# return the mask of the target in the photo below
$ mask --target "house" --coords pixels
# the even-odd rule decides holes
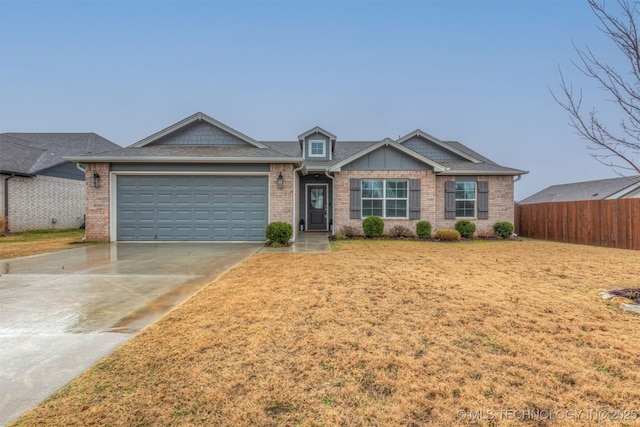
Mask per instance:
[[[85,172],[75,164],[63,158],[67,156],[76,156],[113,150],[121,147],[94,133],[1,133],[0,138],[0,233],[8,231],[16,232],[33,229],[64,228],[79,227],[84,223],[85,205]]]
[[[387,138],[379,141],[343,141],[327,130],[315,127],[288,141],[258,141],[202,113],[196,113],[126,148],[106,153],[69,157],[70,161],[87,163],[87,240],[95,241],[263,241],[266,224],[276,221],[292,223],[295,230],[338,231],[346,225],[361,228],[362,218],[373,215],[384,217],[386,230],[398,224],[414,230],[419,220],[430,221],[435,229],[452,228],[457,220],[466,219],[474,221],[480,234],[491,234],[494,222],[514,220],[514,181],[527,172],[499,165],[458,142],[441,141],[418,129],[397,140]],[[98,185],[90,186],[91,179],[99,181]]]
[[[636,176],[624,177],[580,182],[550,186],[526,198],[519,202],[521,204],[529,204],[555,202],[582,201],[589,200],[607,200],[625,198],[640,198],[640,175]]]

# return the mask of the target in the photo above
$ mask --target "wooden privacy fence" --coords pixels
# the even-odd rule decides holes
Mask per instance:
[[[556,202],[522,205],[515,204],[515,213],[516,233],[524,237],[574,243],[640,250],[640,198],[633,199],[599,200],[590,201]]]

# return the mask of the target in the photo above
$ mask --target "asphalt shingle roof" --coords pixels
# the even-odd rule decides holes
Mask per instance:
[[[7,172],[23,174],[36,174],[41,171],[65,162],[65,157],[70,156],[88,155],[116,149],[122,147],[94,133],[2,133],[0,137],[0,170]]]
[[[244,159],[255,162],[275,160],[296,162],[302,160],[302,148],[299,141],[258,141],[268,148],[227,145],[210,146],[158,145],[147,145],[139,147],[132,146],[89,156],[66,156],[74,161],[112,161],[116,162],[151,161],[167,162],[176,161],[213,161],[217,160],[241,163]],[[470,161],[442,162],[437,162],[450,170],[443,173],[476,174],[520,175],[528,172],[520,170],[501,166],[462,144],[455,141],[442,141],[443,144],[477,159],[480,163]],[[304,160],[306,167],[311,170],[322,170],[351,157],[376,144],[381,141],[336,141],[332,160]]]
[[[519,202],[521,204],[528,204],[554,202],[593,200],[602,200],[628,188],[640,184],[640,175],[636,176],[578,182],[566,184],[554,185],[546,188],[526,198]]]

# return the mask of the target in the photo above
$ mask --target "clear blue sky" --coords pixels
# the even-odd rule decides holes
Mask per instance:
[[[531,171],[516,184],[516,199],[522,199],[549,185],[618,176],[592,158],[584,143],[568,125],[568,116],[555,102],[546,87],[558,88],[558,65],[576,86],[595,87],[570,65],[576,57],[572,42],[618,62],[610,44],[600,31],[586,1],[234,1],[0,1],[0,132],[95,132],[125,147],[199,110],[258,140],[295,140],[296,136],[317,124],[345,140],[376,140],[403,135],[417,128],[444,140],[458,140],[502,165]],[[602,96],[590,101],[599,111],[609,109]]]

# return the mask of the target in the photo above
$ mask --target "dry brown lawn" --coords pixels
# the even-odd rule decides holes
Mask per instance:
[[[67,229],[65,230],[37,230],[18,233],[8,236],[4,236],[0,235],[0,260],[51,252],[83,246],[92,245],[96,243],[87,243],[80,241],[85,234],[85,231],[81,229]]]
[[[568,425],[640,425],[640,315],[621,311],[616,304],[601,300],[598,290],[640,286],[640,252],[538,241],[437,244],[424,242],[350,241],[337,243],[334,252],[325,254],[263,253],[248,258],[20,419],[18,425],[108,425],[333,426],[516,425],[535,426]]]

